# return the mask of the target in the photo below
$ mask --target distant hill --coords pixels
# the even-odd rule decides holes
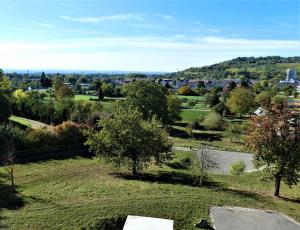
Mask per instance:
[[[208,66],[200,67],[193,67],[177,73],[173,73],[168,76],[173,77],[197,78],[206,79],[214,79],[235,78],[239,78],[243,76],[248,78],[255,79],[269,79],[274,78],[283,79],[286,73],[286,69],[295,67],[300,76],[300,57],[288,57],[286,58],[278,56],[268,56],[266,57],[240,57],[230,60]]]

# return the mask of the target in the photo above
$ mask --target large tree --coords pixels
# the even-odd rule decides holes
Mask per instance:
[[[141,112],[131,107],[116,106],[113,111],[111,118],[102,120],[99,123],[99,132],[89,134],[87,142],[85,143],[91,151],[104,158],[118,167],[123,165],[128,166],[128,168],[132,170],[133,175],[136,175],[152,161],[159,165],[172,158],[171,149],[172,145],[166,132],[160,128],[160,124],[154,117],[150,120],[144,120]]]
[[[256,152],[254,156],[255,162],[257,167],[264,167],[265,178],[275,181],[275,188],[274,195],[279,197],[280,188],[280,184],[282,180],[290,186],[295,185],[299,182],[300,174],[299,176],[300,164],[300,116],[298,112],[291,111],[287,108],[280,106],[272,107],[267,114],[263,116],[257,116],[252,118],[251,125],[247,134],[246,143],[248,147]]]
[[[231,112],[239,114],[241,116],[247,113],[251,112],[255,105],[254,97],[252,93],[249,90],[242,87],[238,87],[240,88],[235,88],[235,89],[231,91],[228,99],[226,103],[226,104]]]
[[[124,92],[126,96],[125,102],[127,106],[131,106],[137,109],[142,112],[144,119],[151,119],[155,115],[159,119],[165,124],[168,123],[168,111],[167,98],[163,91],[161,86],[153,82],[147,81],[136,81],[124,86]]]
[[[167,97],[168,111],[169,117],[169,121],[172,123],[178,120],[181,120],[180,114],[182,105],[182,101],[177,97],[174,95],[170,95]]]

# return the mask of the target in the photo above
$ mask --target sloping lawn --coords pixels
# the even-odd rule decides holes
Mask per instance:
[[[32,127],[31,123],[29,122],[25,119],[21,117],[18,117],[13,115],[8,119],[12,121],[20,124],[30,128]]]
[[[193,225],[202,217],[208,219],[210,206],[222,205],[239,206],[274,210],[282,212],[300,221],[300,206],[297,202],[300,198],[300,186],[290,189],[283,185],[282,195],[291,200],[275,199],[270,196],[273,186],[272,184],[265,184],[260,181],[260,173],[250,174],[238,177],[216,175],[211,177],[212,184],[200,187],[192,184],[194,169],[184,170],[176,170],[166,166],[162,168],[151,167],[143,177],[135,178],[118,174],[105,164],[92,159],[76,158],[59,161],[55,160],[16,166],[16,175],[17,193],[11,193],[7,179],[2,179],[0,186],[0,224],[2,229],[78,229],[94,222],[98,219],[107,218],[114,216],[139,215],[173,219],[175,223],[175,230],[194,229]],[[177,153],[175,162],[188,156],[195,160],[194,156],[187,153]],[[0,173],[5,173],[2,168]]]

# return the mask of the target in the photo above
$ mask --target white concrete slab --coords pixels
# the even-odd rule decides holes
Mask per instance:
[[[135,216],[131,216],[129,215],[126,220],[123,230],[173,230],[173,220],[156,218],[149,217]]]

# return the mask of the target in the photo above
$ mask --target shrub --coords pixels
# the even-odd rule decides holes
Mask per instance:
[[[54,136],[56,139],[56,143],[59,144],[66,144],[64,143],[71,144],[83,144],[84,140],[84,137],[82,131],[82,126],[70,121],[67,121],[60,125],[54,127],[52,132]]]
[[[230,174],[233,175],[237,176],[238,175],[242,175],[244,173],[246,166],[244,162],[239,160],[240,161],[237,161],[232,164],[231,163],[230,170]]]
[[[193,164],[193,163],[192,159],[188,158],[185,158],[180,161],[178,162],[172,162],[168,163],[168,166],[173,168],[176,169],[190,169]]]
[[[202,125],[207,129],[212,130],[223,130],[224,128],[224,122],[225,122],[221,116],[217,113],[216,112],[212,112],[208,114],[203,121]]]

